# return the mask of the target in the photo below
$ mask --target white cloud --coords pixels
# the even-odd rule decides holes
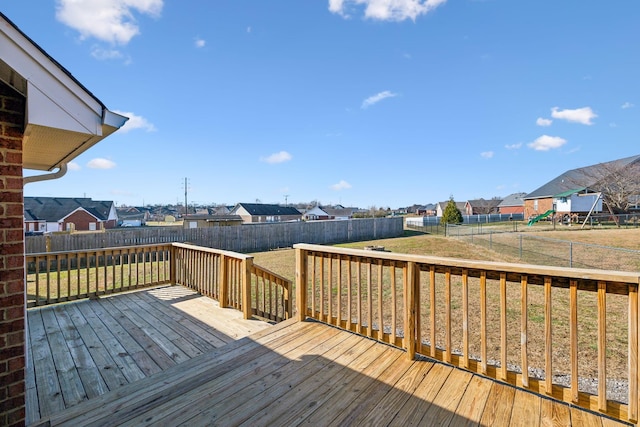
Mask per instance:
[[[494,156],[494,152],[492,151],[485,151],[480,154],[482,158],[489,159],[493,158]]]
[[[293,156],[289,153],[285,151],[280,151],[280,152],[272,154],[269,156],[260,158],[261,161],[271,164],[274,164],[286,162],[291,160]]]
[[[513,150],[521,148],[523,144],[522,142],[518,143],[505,145],[505,148],[509,150]]]
[[[349,189],[352,187],[351,184],[350,184],[344,180],[341,180],[341,181],[337,183],[332,185],[330,188],[336,191],[340,191],[342,190]]]
[[[78,163],[74,162],[70,162],[67,164],[68,170],[75,171],[77,171],[81,169],[81,167]]]
[[[62,23],[78,31],[83,39],[91,37],[114,44],[126,44],[135,36],[141,33],[133,13],[135,11],[141,14],[156,17],[160,16],[163,6],[163,0],[57,0],[56,17]]]
[[[329,0],[329,11],[333,13],[338,14],[346,18],[350,18],[350,11],[359,8],[360,6],[364,7],[364,14],[365,18],[384,21],[402,21],[408,19],[415,20],[419,16],[428,13],[447,1],[448,0]]]
[[[96,158],[94,159],[93,159],[87,163],[87,167],[91,168],[92,169],[104,169],[102,170],[112,169],[116,167],[116,163],[112,161],[107,159],[101,158]]]
[[[91,55],[95,58],[99,60],[105,60],[120,59],[124,56],[121,52],[115,49],[105,49],[99,46],[93,46],[91,51]]]
[[[531,143],[528,144],[529,147],[537,151],[550,151],[548,150],[559,148],[564,145],[567,141],[563,138],[554,136],[542,135]]]
[[[553,118],[565,120],[572,122],[579,123],[587,125],[591,125],[593,124],[591,120],[598,117],[593,111],[590,107],[586,107],[570,110],[571,109],[560,110],[556,107],[554,107],[551,114]]]
[[[153,132],[157,130],[153,124],[143,117],[135,114],[131,112],[124,112],[117,110],[113,110],[115,113],[129,118],[129,119],[122,128],[120,128],[119,132],[124,133],[137,129],[142,129],[148,132]]]
[[[546,127],[551,125],[553,121],[551,119],[547,119],[540,117],[536,120],[536,124],[539,126]]]
[[[622,109],[626,109],[631,108],[635,106],[634,104],[629,102],[625,102],[621,107]]]
[[[369,97],[362,102],[361,109],[365,109],[387,98],[396,97],[397,95],[398,94],[388,91],[384,91]]]
[[[204,39],[198,38],[195,41],[195,45],[197,48],[201,48],[205,47],[206,43],[206,41]]]

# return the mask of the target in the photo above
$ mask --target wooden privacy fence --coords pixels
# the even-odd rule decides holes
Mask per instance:
[[[26,256],[27,276],[27,306],[32,307],[128,291],[141,288],[171,283],[183,285],[219,301],[222,307],[230,307],[243,311],[246,318],[256,315],[274,321],[279,321],[292,317],[290,300],[291,282],[254,264],[252,256],[182,244],[162,244],[79,251],[41,253]]]
[[[461,368],[629,422],[638,422],[638,274],[610,271],[561,268],[407,255],[300,244],[296,246],[296,306],[299,319],[309,317],[406,349],[409,358],[421,354]],[[626,385],[628,390],[624,399],[608,398],[607,382]]]
[[[162,227],[129,227],[106,230],[101,232],[55,233],[39,236],[26,236],[25,241],[25,250],[26,254],[48,252],[84,250],[113,247],[125,247],[155,244],[185,243],[243,253],[259,252],[279,248],[290,247],[296,243],[330,244],[396,237],[403,235],[403,217],[393,217],[391,218],[374,218],[343,220],[246,224],[237,226],[200,228],[189,229],[176,226]]]

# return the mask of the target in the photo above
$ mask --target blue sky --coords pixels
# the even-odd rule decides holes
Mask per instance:
[[[77,158],[67,175],[59,180],[27,185],[26,196],[90,197],[130,205],[183,202],[186,177],[190,204],[252,202],[275,203],[316,201],[363,207],[398,207],[454,199],[488,198],[533,190],[568,169],[640,154],[640,1],[471,0],[0,0],[1,11],[78,79],[110,109],[131,117],[126,127]]]

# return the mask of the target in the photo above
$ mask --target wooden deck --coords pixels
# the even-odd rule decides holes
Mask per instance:
[[[244,320],[241,312],[231,309],[220,309],[218,303],[181,286],[164,286],[147,290],[115,295],[94,300],[87,300],[28,310],[29,338],[29,363],[27,367],[27,424],[142,379],[219,348],[231,342],[270,326],[267,322]]]
[[[244,425],[249,426],[272,425],[499,425],[548,425],[611,426],[620,424],[612,420],[439,363],[424,359],[411,361],[403,351],[321,323],[290,320],[264,329],[218,348],[199,350],[191,348],[191,359],[173,349],[172,366],[143,375],[136,370],[138,378],[121,385],[127,377],[124,373],[114,389],[47,416],[34,424],[55,426],[62,425],[126,425],[130,426],[151,425]],[[127,333],[137,317],[150,319],[152,308],[146,305],[155,298],[152,293],[146,292],[139,297],[144,305],[134,307],[136,295],[128,295],[123,303],[111,298],[89,302],[90,309],[67,306],[55,309],[55,314],[66,313],[72,322],[83,317],[89,323],[98,319],[109,324],[125,315],[132,323],[122,329]],[[30,315],[30,321],[36,325],[48,316],[43,310],[41,315]],[[141,370],[144,365],[131,355],[127,361]],[[60,326],[59,333],[64,341],[65,326]],[[182,330],[178,335],[195,327],[185,325]],[[209,339],[219,338],[215,332],[209,332]],[[38,342],[38,336],[34,335],[31,342]],[[191,322],[195,319],[182,314]],[[166,322],[160,329],[169,328]]]

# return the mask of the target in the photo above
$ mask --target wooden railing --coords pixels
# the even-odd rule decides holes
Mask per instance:
[[[27,255],[25,258],[27,274],[26,286],[27,292],[27,306],[32,307],[91,297],[169,283],[170,279],[170,245],[148,245],[142,246],[67,252],[55,252]]]
[[[222,307],[229,307],[243,311],[245,319],[255,315],[277,322],[291,317],[292,306],[290,302],[291,282],[254,264],[252,256],[190,245],[174,243],[174,244],[151,245],[68,252],[55,252],[27,255],[25,259],[27,268],[27,306],[32,307],[92,297],[170,283],[183,285],[219,301]]]
[[[280,321],[290,318],[292,307],[290,301],[291,282],[254,264],[252,256],[226,251],[176,243],[172,245],[174,264],[172,283],[181,284],[219,301],[221,307],[230,307],[242,311],[247,319],[254,315],[275,321]]]
[[[296,248],[296,302],[298,319],[310,317],[404,349],[412,359],[419,354],[538,393],[630,422],[638,421],[638,274],[609,271],[561,268],[417,256],[299,244]],[[607,379],[629,386],[624,399],[607,398]],[[597,385],[591,391],[580,384],[580,378]]]

